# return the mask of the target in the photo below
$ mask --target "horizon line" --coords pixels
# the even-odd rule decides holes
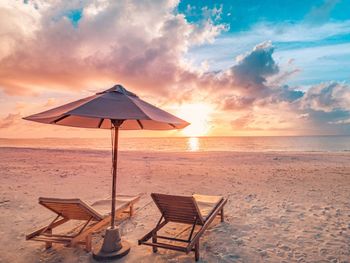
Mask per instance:
[[[314,134],[316,135],[238,135],[208,136],[146,136],[142,137],[142,136],[121,137],[121,138],[136,139],[157,139],[162,138],[166,139],[173,138],[188,138],[186,139],[193,138],[232,138],[253,137],[350,137],[350,134],[332,134],[320,135]],[[34,138],[28,137],[21,137],[17,138],[5,137],[0,137],[0,139],[8,140],[25,139],[79,139],[111,139],[107,136],[105,137],[32,137]]]

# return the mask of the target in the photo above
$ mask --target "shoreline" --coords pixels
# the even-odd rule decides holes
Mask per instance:
[[[246,151],[212,150],[199,150],[193,151],[189,150],[183,151],[158,150],[148,150],[150,151],[142,150],[118,150],[118,152],[123,153],[158,153],[163,154],[170,153],[168,154],[191,153],[191,154],[198,153],[204,153],[202,154],[209,153],[207,154],[214,153],[229,153],[238,154],[243,153],[241,154],[248,153],[273,153],[280,154],[287,153],[285,154],[291,153],[300,154],[304,153],[305,154],[311,153],[323,154],[321,153],[328,154],[344,154],[349,153],[350,155],[350,150],[336,151],[296,151],[288,150],[290,151],[280,150],[276,150],[254,151]],[[61,151],[84,152],[102,152],[100,153],[106,152],[110,153],[112,150],[102,149],[80,148],[70,148],[60,147],[56,148],[46,147],[36,147],[14,146],[0,146],[0,150],[4,149],[31,150],[54,151]]]

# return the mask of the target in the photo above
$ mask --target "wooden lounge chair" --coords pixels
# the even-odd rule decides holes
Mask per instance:
[[[68,246],[81,245],[85,245],[86,251],[91,251],[91,237],[92,233],[97,231],[109,224],[111,219],[110,212],[110,208],[111,200],[103,200],[96,202],[90,206],[79,199],[64,199],[39,197],[39,203],[53,212],[57,215],[51,223],[27,235],[25,240],[31,240],[45,242],[46,244],[46,248],[50,248],[53,243],[61,243]],[[116,217],[121,215],[121,213],[128,213],[130,217],[133,215],[133,206],[140,198],[140,196],[136,196],[118,195],[116,199]],[[84,221],[77,232],[71,235],[53,234],[53,229],[71,220]]]
[[[151,196],[161,213],[161,217],[155,228],[139,240],[139,245],[147,245],[153,247],[153,253],[157,252],[157,248],[162,248],[185,252],[187,254],[193,250],[195,253],[195,260],[199,261],[199,242],[200,238],[216,216],[220,216],[223,223],[224,219],[224,205],[226,204],[227,200],[222,197],[218,196],[192,195],[194,196],[178,196],[152,193]],[[156,233],[169,222],[188,224],[193,225],[189,233],[188,239],[182,239],[178,238],[159,235]],[[168,242],[158,242],[159,239],[167,240],[188,245],[175,245]],[[196,225],[200,227],[195,232]],[[152,238],[152,243],[147,241]]]

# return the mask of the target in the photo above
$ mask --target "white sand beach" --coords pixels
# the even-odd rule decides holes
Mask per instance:
[[[130,255],[117,262],[194,262],[194,255],[159,249],[158,254],[153,254],[151,248],[137,245],[137,241],[156,224],[160,215],[155,205],[151,202],[150,193],[155,192],[182,195],[190,195],[194,193],[213,195],[222,195],[228,198],[225,213],[225,222],[220,224],[218,219],[204,235],[201,241],[201,262],[350,262],[350,153],[314,153],[270,152],[266,153],[214,152],[179,153],[143,152],[124,152],[119,154],[118,192],[142,195],[134,217],[121,223],[122,236],[132,244]],[[0,148],[0,262],[94,262],[91,258],[91,253],[87,253],[81,248],[70,248],[55,244],[48,250],[44,250],[44,243],[25,241],[25,234],[47,223],[54,217],[52,213],[38,204],[38,197],[77,197],[89,203],[109,196],[111,184],[111,157],[108,151],[56,150],[21,148]],[[101,239],[101,233],[94,235],[93,243],[97,244]],[[183,229],[173,227],[169,232],[180,233]]]

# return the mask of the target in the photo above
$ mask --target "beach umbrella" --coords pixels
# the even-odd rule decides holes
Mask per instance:
[[[112,168],[112,193],[111,216],[111,227],[107,229],[102,247],[98,253],[94,253],[94,257],[97,259],[117,258],[125,255],[129,252],[130,248],[125,242],[121,243],[120,238],[119,229],[115,227],[115,211],[118,149],[118,136],[119,130],[163,130],[180,129],[186,127],[189,123],[146,102],[142,100],[135,94],[127,90],[121,85],[116,85],[109,89],[91,96],[54,108],[50,110],[26,117],[23,119],[42,123],[85,128],[112,129],[112,157],[113,161]]]

